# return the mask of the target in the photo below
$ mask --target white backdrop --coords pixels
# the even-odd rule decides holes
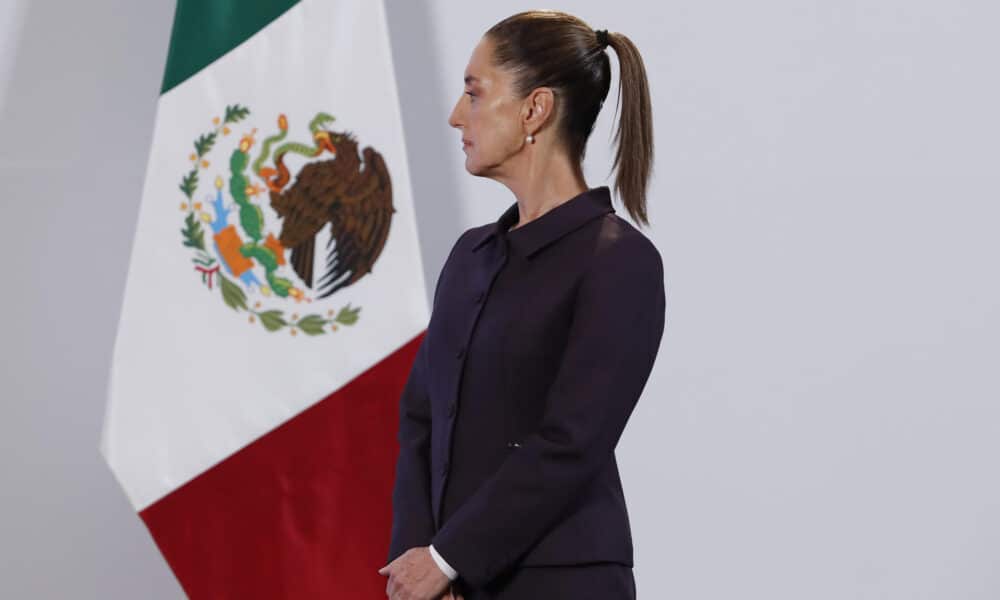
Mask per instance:
[[[634,534],[639,598],[696,600],[991,599],[1000,596],[1000,484],[994,474],[1000,446],[1000,279],[996,263],[1000,253],[1000,81],[996,76],[998,4],[982,1],[883,0],[864,3],[776,0],[659,3],[590,0],[547,4],[578,14],[594,26],[628,34],[644,54],[653,92],[657,161],[650,199],[651,236],[665,258],[668,321],[657,365],[618,451]],[[177,599],[184,596],[97,451],[106,380],[172,19],[173,2],[6,0],[0,11],[0,187],[4,219],[2,307],[0,453],[0,597]],[[446,125],[470,53],[485,28],[529,3],[387,0],[429,294],[447,252],[462,229],[493,220],[514,200],[506,188],[465,174],[458,134]],[[613,102],[607,102],[588,150],[587,175],[590,186],[610,184]]]

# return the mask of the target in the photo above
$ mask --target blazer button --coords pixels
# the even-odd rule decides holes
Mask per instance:
[[[456,402],[452,402],[449,404],[448,411],[448,415],[449,417],[453,417],[456,411],[457,406]]]
[[[479,292],[476,297],[475,299],[475,303],[477,303],[477,304],[482,302],[485,296],[484,292]]]
[[[465,352],[465,351],[464,347],[460,347],[456,353],[456,358],[460,359],[464,356]]]
[[[445,475],[447,474],[449,465],[447,461],[446,461],[441,465],[440,472],[441,475]]]

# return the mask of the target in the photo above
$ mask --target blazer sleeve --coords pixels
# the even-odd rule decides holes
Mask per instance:
[[[399,413],[398,438],[400,449],[397,459],[392,499],[392,517],[391,536],[387,564],[411,548],[429,545],[435,530],[431,504],[429,454],[431,430],[430,400],[427,383],[428,364],[425,334],[419,346],[399,403]],[[470,230],[466,230],[458,239],[451,249],[436,283],[432,305],[436,303],[442,277],[455,251]]]
[[[426,385],[426,334],[419,346],[411,371],[400,400],[398,437],[400,448],[397,460],[394,486],[392,494],[392,521],[390,546],[386,565],[410,548],[429,545],[434,532],[430,493],[429,442],[431,431],[430,405]]]
[[[538,429],[511,451],[496,472],[445,522],[432,541],[436,550],[473,586],[482,586],[508,569],[557,523],[583,489],[613,457],[614,450],[651,371],[664,329],[665,301],[662,261],[658,252],[645,237],[622,238],[595,257],[579,285],[567,343],[558,371],[547,395],[546,408]]]

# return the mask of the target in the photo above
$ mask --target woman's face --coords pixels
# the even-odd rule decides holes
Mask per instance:
[[[502,175],[509,170],[508,160],[523,147],[524,139],[520,116],[523,101],[514,97],[511,73],[492,66],[492,43],[485,35],[474,50],[464,74],[465,87],[448,120],[449,125],[461,131],[464,150],[466,154],[466,170],[473,175],[488,176]]]

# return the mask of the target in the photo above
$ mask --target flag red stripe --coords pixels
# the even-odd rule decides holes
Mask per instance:
[[[391,524],[391,496],[397,452],[398,402],[420,342],[426,332],[422,333],[340,389],[253,442],[139,513],[187,595],[193,599],[384,598],[386,579],[377,573],[387,556]]]

